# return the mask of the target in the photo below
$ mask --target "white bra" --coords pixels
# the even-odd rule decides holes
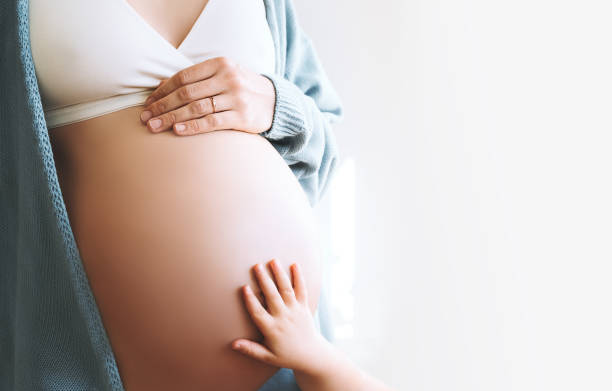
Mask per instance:
[[[182,43],[176,48],[160,34],[125,0],[30,0],[29,10],[31,51],[48,128],[74,123],[132,106],[141,105],[162,79],[167,79],[182,69],[216,56],[226,56],[259,73],[274,73],[275,61],[274,43],[266,18],[263,0],[210,0]]]

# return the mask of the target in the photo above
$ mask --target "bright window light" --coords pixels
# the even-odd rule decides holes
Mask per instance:
[[[352,291],[354,280],[355,250],[355,169],[354,158],[344,158],[336,173],[335,179],[330,185],[331,211],[331,252],[332,250],[330,277],[330,300],[331,320],[333,327],[333,333],[336,339],[349,339],[353,337],[354,301]]]

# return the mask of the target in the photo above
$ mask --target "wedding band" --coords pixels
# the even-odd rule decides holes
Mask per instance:
[[[214,96],[210,96],[212,97],[208,97],[210,98],[213,110],[212,112],[215,113],[216,111],[216,106],[214,98]]]

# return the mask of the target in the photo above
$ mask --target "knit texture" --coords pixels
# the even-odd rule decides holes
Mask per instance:
[[[69,221],[59,183],[32,58],[29,37],[29,0],[1,0],[0,5],[0,153],[0,390],[124,390],[113,352],[83,266]],[[275,74],[264,74],[273,82],[276,93],[275,111],[271,128],[262,134],[282,156],[298,179],[312,206],[318,202],[333,174],[338,155],[331,125],[342,118],[341,102],[328,79],[309,39],[298,25],[292,0],[263,0],[276,51]],[[298,390],[291,370],[283,369],[267,382],[259,391]]]
[[[338,153],[336,140],[332,125],[341,121],[344,116],[341,100],[328,78],[311,40],[301,27],[298,21],[295,9],[291,0],[283,1],[265,1],[266,15],[274,40],[276,53],[275,74],[263,73],[274,85],[276,93],[275,109],[271,128],[260,134],[268,139],[289,166],[305,191],[312,206],[316,205],[326,190],[338,160]]]

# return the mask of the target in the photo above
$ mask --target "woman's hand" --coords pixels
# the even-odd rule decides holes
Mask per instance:
[[[306,373],[319,373],[321,364],[332,354],[331,346],[317,330],[308,303],[308,298],[304,279],[296,263],[289,266],[293,276],[293,286],[287,275],[275,259],[267,263],[271,268],[276,284],[265,271],[261,264],[255,264],[254,269],[257,281],[264,296],[268,309],[264,308],[248,285],[242,287],[243,297],[246,304],[247,310],[255,324],[264,336],[264,344],[245,339],[238,339],[232,342],[232,348],[252,358],[274,366],[289,368]]]
[[[153,132],[159,132],[171,129],[178,135],[190,135],[218,130],[231,129],[257,134],[268,130],[271,126],[274,112],[275,92],[273,84],[267,77],[243,67],[226,57],[216,57],[181,70],[170,78],[163,80],[146,101],[141,120]],[[214,114],[211,99],[213,95],[216,109]],[[184,125],[183,131],[179,125]]]

